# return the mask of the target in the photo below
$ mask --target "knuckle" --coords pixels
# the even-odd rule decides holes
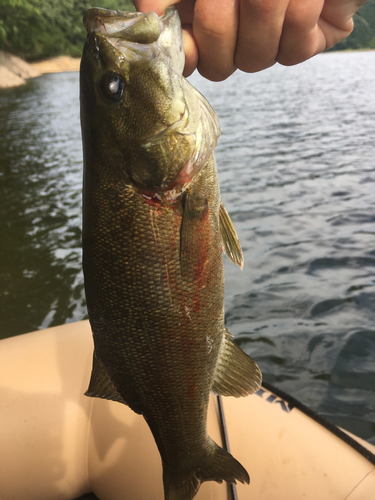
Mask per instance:
[[[275,60],[251,60],[249,61],[244,62],[246,63],[241,63],[237,64],[238,69],[239,69],[244,72],[249,73],[254,73],[259,72],[268,68],[274,65],[275,64]]]
[[[205,78],[211,81],[216,82],[224,81],[234,72],[236,68],[232,67],[233,68],[221,68],[219,65],[214,68],[209,68],[205,65],[198,64],[198,72]]]
[[[213,25],[207,24],[200,24],[199,29],[203,35],[204,36],[208,38],[219,39],[225,39],[227,35],[227,28],[224,24],[220,23],[217,23]]]
[[[292,66],[300,63],[309,59],[314,55],[315,55],[315,51],[313,51],[307,46],[303,46],[301,45],[298,51],[280,51],[275,60],[280,64],[284,66]]]
[[[284,31],[303,32],[311,31],[317,23],[319,19],[320,13],[320,8],[312,12],[308,2],[293,2],[293,7],[287,10],[285,14],[284,25]]]
[[[275,64],[276,60],[276,54],[269,50],[263,49],[257,46],[253,46],[249,44],[245,51],[242,47],[242,50],[236,50],[234,57],[234,62],[237,68],[247,73],[253,73],[261,71],[270,67]]]
[[[274,17],[275,13],[275,0],[252,0],[247,2],[248,6],[251,10],[252,14],[257,21],[267,22],[269,20]]]

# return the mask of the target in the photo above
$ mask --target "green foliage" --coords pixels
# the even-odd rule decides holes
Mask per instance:
[[[83,15],[90,7],[99,6],[110,9],[134,10],[131,0],[99,0],[98,2],[90,0],[0,0],[0,49],[5,50],[30,60],[39,58],[62,55],[80,56],[86,35],[82,22]]]
[[[354,28],[351,35],[334,46],[331,50],[352,50],[366,48],[375,48],[375,0],[368,0],[358,11],[354,16]]]
[[[98,5],[91,5],[92,7],[95,6],[112,10],[123,10],[127,11],[131,10],[135,11],[134,6],[132,0],[98,0]]]

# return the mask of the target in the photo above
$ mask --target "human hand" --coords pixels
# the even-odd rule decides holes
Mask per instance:
[[[184,48],[186,58],[184,75],[189,76],[196,68],[205,77],[214,81],[224,80],[237,69],[247,72],[255,72],[268,68],[276,62],[287,66],[302,62],[332,46],[349,35],[353,27],[352,16],[366,0],[140,0],[134,0],[135,8],[143,13],[153,10],[160,16],[169,5],[177,4],[183,28]]]

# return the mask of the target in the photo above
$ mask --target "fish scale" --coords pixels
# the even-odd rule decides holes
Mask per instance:
[[[230,333],[224,328],[224,287],[223,248],[235,263],[242,265],[242,252],[234,229],[221,200],[216,165],[213,152],[219,133],[216,115],[205,99],[182,77],[182,36],[177,11],[172,7],[160,19],[154,14],[147,15],[91,9],[84,18],[88,36],[82,59],[80,75],[82,132],[84,155],[83,226],[83,264],[88,311],[94,342],[93,368],[87,395],[111,400],[125,404],[144,416],[153,434],[162,459],[165,500],[192,500],[203,480],[249,481],[248,474],[239,462],[210,439],[206,426],[210,390],[226,395],[244,396],[257,390],[261,379],[257,364],[232,342]],[[121,30],[114,29],[115,23],[120,23]]]

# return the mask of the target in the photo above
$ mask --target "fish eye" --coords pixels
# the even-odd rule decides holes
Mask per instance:
[[[102,82],[102,88],[106,96],[112,100],[118,101],[122,98],[124,91],[124,82],[121,76],[117,72],[111,71],[104,75]]]

